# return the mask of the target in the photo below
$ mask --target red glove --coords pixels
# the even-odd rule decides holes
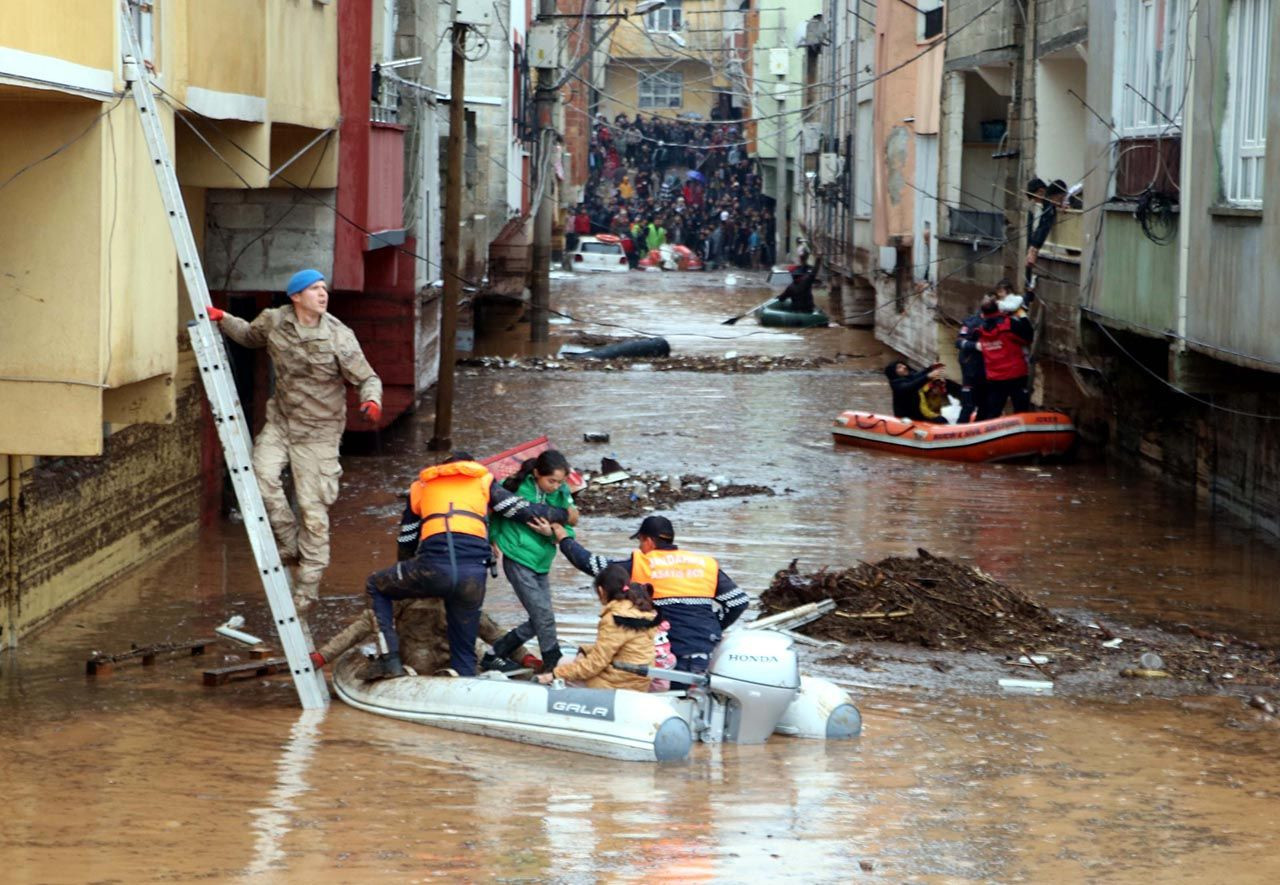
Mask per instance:
[[[325,666],[326,662],[325,658],[317,651],[310,652],[310,661],[317,670],[321,669]]]
[[[216,323],[220,322],[225,317],[225,311],[222,310],[216,307],[211,306],[207,309],[206,313],[210,321]]]
[[[381,407],[377,402],[370,400],[361,404],[360,411],[365,418],[372,423],[376,423],[380,420],[382,413]]]

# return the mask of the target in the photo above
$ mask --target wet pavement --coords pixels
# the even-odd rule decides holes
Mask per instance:
[[[719,881],[1274,881],[1279,874],[1280,729],[1227,688],[1173,700],[1144,697],[1139,684],[1112,698],[1000,696],[995,688],[920,668],[831,668],[823,672],[850,686],[865,718],[865,734],[854,742],[825,744],[778,738],[763,747],[696,747],[688,764],[661,767],[612,762],[404,724],[336,705],[321,715],[299,713],[288,679],[257,679],[206,690],[198,670],[244,652],[218,644],[205,659],[174,656],[89,681],[82,674],[90,652],[206,635],[232,613],[245,614],[250,632],[268,633],[270,624],[241,527],[228,521],[84,602],[0,660],[0,780],[5,786],[0,866],[3,882],[275,881]],[[578,319],[553,331],[668,333],[677,353],[860,354],[833,367],[738,375],[645,371],[518,372],[467,367],[460,370],[453,442],[476,453],[495,452],[545,432],[580,466],[594,470],[603,454],[646,472],[687,472],[770,486],[776,496],[686,503],[672,513],[681,544],[715,553],[726,570],[754,595],[794,557],[807,569],[927,550],[971,562],[1049,605],[1121,625],[1156,617],[1280,645],[1279,554],[1274,546],[1196,508],[1191,498],[1134,473],[1097,464],[968,465],[912,460],[832,446],[827,425],[840,409],[889,405],[880,369],[890,354],[866,332],[836,328],[798,332],[719,323],[770,296],[743,274],[729,287],[721,275],[638,274],[553,282],[557,308]],[[363,575],[392,560],[401,491],[421,466],[432,429],[429,411],[382,435],[367,453],[346,456],[343,493],[333,512],[334,556],[314,630],[325,637],[363,606]],[[551,578],[568,623],[590,622],[596,610],[585,578],[558,562]],[[624,556],[636,520],[599,517],[581,525],[581,540],[595,552]],[[488,609],[506,623],[518,606],[502,579],[491,583]],[[583,443],[586,431],[609,431],[608,444]]]

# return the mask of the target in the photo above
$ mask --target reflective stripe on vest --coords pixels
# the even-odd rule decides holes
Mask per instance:
[[[677,598],[714,598],[718,577],[718,563],[713,557],[680,549],[656,549],[646,554],[636,550],[632,555],[631,581],[651,584],[654,588],[654,599]]]
[[[488,531],[486,517],[489,505],[489,490],[494,477],[481,467],[479,471],[447,471],[433,468],[422,473],[419,480],[413,483],[410,489],[410,501],[413,512],[423,518],[419,540],[448,531],[487,539]],[[455,465],[449,464],[441,466],[447,468]]]

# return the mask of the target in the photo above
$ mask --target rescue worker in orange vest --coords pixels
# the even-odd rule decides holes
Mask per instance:
[[[700,674],[707,670],[711,653],[725,630],[747,609],[750,599],[721,569],[711,556],[679,548],[674,544],[675,530],[667,517],[647,516],[632,538],[639,540],[639,548],[626,560],[618,561],[630,568],[630,581],[652,584],[654,602],[661,619],[668,621],[671,650],[677,659],[676,669]],[[575,567],[595,577],[611,564],[609,560],[592,554],[557,525],[551,525],[560,550]]]
[[[542,526],[550,534],[545,521],[568,522],[567,509],[532,503],[493,482],[493,475],[464,452],[456,452],[442,464],[424,469],[411,487],[398,534],[399,561],[395,566],[369,575],[366,586],[387,650],[381,660],[381,676],[405,676],[394,621],[394,600],[437,597],[444,600],[451,667],[461,676],[476,675],[475,647],[491,554],[487,521],[489,511],[520,522]]]

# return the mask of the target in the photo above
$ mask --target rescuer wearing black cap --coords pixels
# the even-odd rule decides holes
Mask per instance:
[[[750,599],[719,567],[711,556],[676,547],[674,526],[666,517],[654,515],[645,518],[632,538],[638,540],[638,549],[628,559],[618,561],[630,569],[631,581],[652,584],[655,605],[662,618],[668,622],[672,653],[677,657],[676,669],[698,673],[706,671],[711,653],[723,633],[748,607]],[[595,577],[611,564],[609,560],[592,554],[557,525],[551,525],[560,550],[575,567]]]

